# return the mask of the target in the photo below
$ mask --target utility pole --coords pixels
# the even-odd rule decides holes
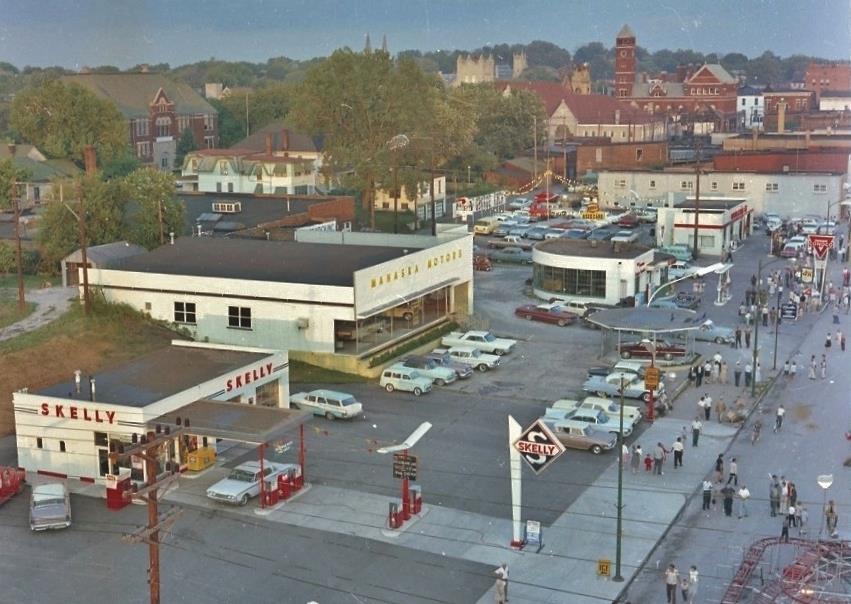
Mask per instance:
[[[537,140],[537,116],[533,115],[533,168],[533,182],[537,182],[537,147],[538,149]]]
[[[694,211],[695,215],[694,222],[694,235],[693,256],[696,261],[699,254],[699,222],[700,200],[700,177],[701,173],[700,169],[701,153],[701,146],[698,142],[696,149],[696,154],[695,173],[696,177],[695,192],[695,202]]]
[[[436,204],[434,187],[435,175],[433,148],[432,149],[432,153],[430,159],[430,194],[431,216],[431,232],[432,236],[436,236]],[[445,185],[444,181],[444,201],[446,196]]]
[[[158,493],[178,481],[177,465],[168,460],[168,474],[162,479],[157,479],[157,467],[162,447],[171,443],[174,438],[182,434],[183,428],[179,427],[173,431],[167,425],[164,430],[158,424],[155,431],[150,431],[140,437],[133,433],[132,438],[133,445],[126,451],[121,443],[110,443],[109,459],[112,464],[121,459],[136,457],[143,458],[146,478],[144,487],[127,494],[135,500],[147,503],[148,517],[148,525],[121,538],[124,543],[139,543],[144,542],[149,544],[149,568],[150,604],[160,604],[160,587],[159,554],[160,532],[169,530],[182,512],[180,508],[172,508],[160,517],[158,510]]]
[[[393,186],[393,198],[394,202],[393,207],[393,230],[394,234],[398,234],[398,200],[399,196],[398,183],[398,166],[393,168],[394,181]]]
[[[16,245],[17,283],[18,289],[18,309],[22,314],[25,310],[26,306],[23,274],[22,245],[20,231],[20,199],[17,194],[17,185],[13,171],[13,175],[10,187],[10,200],[13,206],[14,214],[14,233]]]
[[[624,413],[624,379],[621,375],[619,389],[620,401],[618,443],[618,480],[617,503],[616,547],[616,558],[615,575],[612,580],[619,583],[624,581],[621,571],[622,537],[623,488],[623,435]]]
[[[84,310],[86,316],[90,315],[91,307],[88,274],[87,245],[85,218],[85,209],[83,188],[80,180],[77,180],[76,185],[78,200],[78,209],[77,213],[79,238],[81,249],[81,259],[83,271],[83,288]]]

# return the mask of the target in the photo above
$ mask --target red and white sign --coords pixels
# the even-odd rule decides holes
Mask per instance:
[[[70,419],[86,421],[98,423],[107,423],[111,424],[115,423],[115,411],[95,409],[66,404],[60,404],[42,403],[40,407],[40,415],[45,416],[52,416],[63,419]]]
[[[811,245],[814,255],[817,259],[822,259],[826,258],[829,249],[833,247],[834,235],[820,235],[810,234],[808,237],[809,244]]]
[[[267,363],[258,367],[242,373],[232,378],[227,379],[225,387],[226,393],[236,389],[241,388],[268,376],[272,373],[273,363]]]
[[[529,426],[513,444],[515,448],[535,473],[539,474],[545,469],[557,458],[566,451],[565,447],[545,424],[541,420],[537,420]]]

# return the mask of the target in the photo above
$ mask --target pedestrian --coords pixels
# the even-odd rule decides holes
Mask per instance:
[[[842,333],[840,329],[837,329],[834,336],[835,342],[836,347],[839,348],[841,345]]]
[[[653,459],[648,451],[645,456],[644,461],[645,471],[647,472],[651,472],[653,465]]]
[[[790,526],[795,527],[796,525],[796,519],[795,515],[796,511],[795,507],[791,502],[787,509],[787,518],[789,521]]]
[[[769,489],[770,511],[771,517],[776,517],[780,506],[780,485],[776,475],[772,474],[771,477],[771,481]]]
[[[690,586],[688,577],[684,576],[680,580],[679,584],[682,598],[682,601],[684,604],[688,602],[690,596],[689,592]]]
[[[825,509],[825,519],[827,531],[830,537],[837,537],[838,514],[834,500],[830,500]]]
[[[639,470],[643,452],[639,444],[634,444],[632,454],[630,458],[630,466],[632,474],[637,474]]]
[[[723,466],[724,468],[723,459],[723,454],[718,454],[715,464],[715,470],[714,481],[720,483],[722,479],[723,475]]]
[[[723,397],[719,397],[718,401],[715,404],[715,410],[717,421],[722,424],[723,420],[724,414],[726,410],[726,405],[724,401]]]
[[[704,363],[703,372],[703,376],[704,380],[708,383],[715,381],[715,376],[712,362],[708,358]]]
[[[737,359],[734,369],[734,383],[737,388],[740,386],[740,381],[742,373],[741,361]]]
[[[653,459],[654,467],[653,465],[654,475],[663,475],[663,465],[665,457],[666,451],[664,447],[661,442],[657,442],[657,445],[654,450]]]
[[[828,332],[826,336],[825,342],[824,345],[825,348],[830,348],[831,346],[831,340],[832,340],[830,332]]]
[[[710,505],[712,497],[712,492],[713,486],[711,481],[707,478],[703,480],[702,486],[703,504],[702,510],[706,511],[710,511]]]
[[[692,447],[698,447],[698,443],[700,434],[702,429],[702,423],[700,420],[699,416],[696,416],[692,423]]]
[[[687,437],[688,431],[687,427],[684,425],[681,430],[681,441],[683,445],[684,446],[688,439]]]
[[[780,513],[784,512],[788,507],[788,484],[784,476],[781,476],[780,483],[780,507],[779,509]]]
[[[734,493],[735,495],[735,490],[731,487],[729,485],[725,485],[721,490],[721,492],[723,499],[724,514],[728,517],[732,516]]]
[[[727,384],[728,366],[726,361],[722,361],[720,365],[719,374],[719,382],[722,384]]]
[[[669,604],[676,604],[676,591],[679,580],[679,574],[675,564],[669,564],[665,572],[665,579],[667,602]]]
[[[747,348],[750,348],[751,344],[750,345],[751,335],[752,331],[750,326],[749,325],[745,327],[744,333],[745,339],[745,343]]]
[[[692,364],[689,368],[688,375],[689,384],[693,386],[695,382],[696,376],[696,370],[695,368]]]
[[[694,604],[698,588],[699,580],[699,573],[697,567],[694,565],[692,565],[689,570],[689,584],[690,584],[688,604]]]
[[[742,331],[741,327],[737,325],[736,329],[735,330],[735,348],[738,349],[742,347]]]
[[[798,505],[797,495],[797,491],[796,487],[794,483],[790,481],[788,484],[788,495],[789,505],[794,506]]]
[[[775,424],[774,431],[775,433],[781,430],[782,428],[783,419],[785,414],[785,409],[783,405],[779,403],[775,416]]]
[[[731,480],[735,486],[738,486],[737,479],[738,481],[737,470],[737,463],[736,458],[732,458],[729,467],[729,474],[728,479],[726,484],[730,484]]]
[[[762,324],[763,327],[768,327],[769,317],[769,311],[767,305],[763,305],[761,308],[761,312]]]
[[[748,510],[747,503],[750,496],[750,492],[744,484],[738,491],[738,496],[740,504],[739,509],[738,518],[740,519],[748,516]]]
[[[699,388],[702,384],[704,376],[704,369],[702,364],[698,363],[695,372],[695,386]]]
[[[786,378],[788,378],[790,373],[790,363],[787,359],[784,364],[783,369],[783,373]]]
[[[745,366],[745,386],[746,388],[751,386],[753,368],[750,361]]]
[[[799,526],[799,535],[806,535],[807,533],[808,518],[809,516],[807,508],[803,505],[799,505],[797,509]]]
[[[711,414],[711,398],[706,393],[703,398],[703,403],[704,417],[705,421],[709,421]]]
[[[821,379],[825,379],[826,377],[827,364],[826,357],[823,353],[822,356],[820,363],[820,375]]]
[[[681,437],[677,437],[676,441],[672,444],[672,448],[674,460],[674,467],[675,469],[683,465],[683,452],[684,448],[683,441]]]
[[[846,341],[845,335],[843,334],[841,334],[840,344],[841,350],[843,353],[845,351]]]
[[[790,378],[792,381],[795,377],[797,372],[797,364],[795,360],[792,360],[790,367]]]
[[[808,378],[812,380],[816,380],[816,372],[817,364],[815,359],[815,355],[812,355],[808,373]]]
[[[507,592],[508,586],[508,572],[507,563],[503,562],[494,572],[496,576],[495,585],[496,594],[495,592],[495,600],[497,604],[504,604],[508,602],[508,596]]]
[[[789,543],[789,530],[790,522],[788,516],[784,516],[782,523],[782,527],[781,531],[780,542]]]

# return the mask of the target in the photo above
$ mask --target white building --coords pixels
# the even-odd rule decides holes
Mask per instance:
[[[615,305],[629,297],[645,298],[648,292],[661,283],[662,273],[667,267],[670,257],[643,246],[635,244],[619,244],[611,242],[567,239],[559,238],[541,242],[533,248],[533,291],[536,297],[547,300],[554,298]]]
[[[185,157],[181,173],[181,182],[184,190],[221,193],[276,194],[302,195],[316,193],[317,168],[315,159],[292,156],[269,155],[263,152],[217,149],[208,149],[190,152]]]
[[[771,173],[710,171],[700,174],[700,195],[708,197],[747,197],[750,210],[758,214],[769,212],[791,217],[809,214],[825,215],[830,207],[830,215],[838,215],[838,202],[844,199],[843,185],[846,181],[848,174],[806,172]],[[600,171],[598,177],[598,198],[604,207],[616,205],[627,206],[638,199],[654,201],[654,205],[671,205],[695,194],[697,177],[694,171],[686,168],[661,171]]]
[[[439,229],[437,237],[364,233],[307,231],[298,233],[299,242],[185,237],[142,255],[124,259],[109,268],[89,270],[89,280],[110,301],[127,304],[158,319],[177,324],[197,339],[226,344],[297,351],[313,362],[355,370],[358,357],[391,346],[448,320],[452,314],[470,314],[473,303],[472,268],[472,237],[462,225]]]
[[[738,125],[740,129],[751,130],[749,129],[763,130],[765,111],[763,93],[761,89],[750,86],[744,86],[738,89],[736,103],[737,109]]]
[[[82,373],[79,384],[72,374],[67,382],[53,385],[35,392],[21,391],[13,393],[13,402],[19,465],[28,471],[102,484],[111,476],[130,474],[135,481],[143,480],[141,466],[131,466],[129,462],[111,464],[108,458],[111,443],[130,444],[132,435],[155,429],[152,422],[162,415],[179,410],[197,401],[226,401],[261,407],[289,408],[289,365],[287,352],[256,349],[242,349],[189,342],[174,341],[170,347],[155,351],[107,371],[90,376]],[[215,439],[196,433],[181,439],[175,448],[176,460],[182,465],[186,463],[186,454],[198,448],[215,446]]]
[[[698,251],[702,254],[721,256],[729,247],[729,241],[741,242],[751,234],[753,227],[753,211],[749,206],[747,198],[737,197],[701,197],[698,209],[693,196],[671,207],[659,207],[656,234],[658,246],[679,244],[694,248],[695,213],[697,212],[698,244]]]
[[[825,91],[821,93],[819,100],[819,111],[847,111],[851,110],[851,91]]]
[[[410,194],[405,186],[400,186],[397,211],[402,212],[413,211],[415,207],[420,220],[431,219],[431,194],[428,181],[424,181],[418,185],[416,194]],[[437,217],[443,216],[445,212],[446,188],[446,176],[436,176],[433,182],[434,186],[435,212]],[[376,189],[375,194],[374,205],[377,210],[394,210],[394,199],[391,191]]]

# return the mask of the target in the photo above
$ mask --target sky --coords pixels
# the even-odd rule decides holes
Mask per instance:
[[[340,47],[362,48],[368,32],[375,47],[386,34],[390,51],[456,49],[470,50],[486,45],[547,40],[571,51],[593,40],[612,46],[616,32],[627,22],[636,34],[638,44],[650,50],[687,48],[703,52],[741,52],[752,57],[768,49],[781,56],[800,54],[847,60],[851,57],[851,1],[842,0],[203,0],[0,0],[0,59],[20,67],[58,65],[73,69],[107,64],[125,68],[141,63],[169,63],[172,67],[210,58],[264,62],[270,57],[285,56],[296,59],[325,56]]]

